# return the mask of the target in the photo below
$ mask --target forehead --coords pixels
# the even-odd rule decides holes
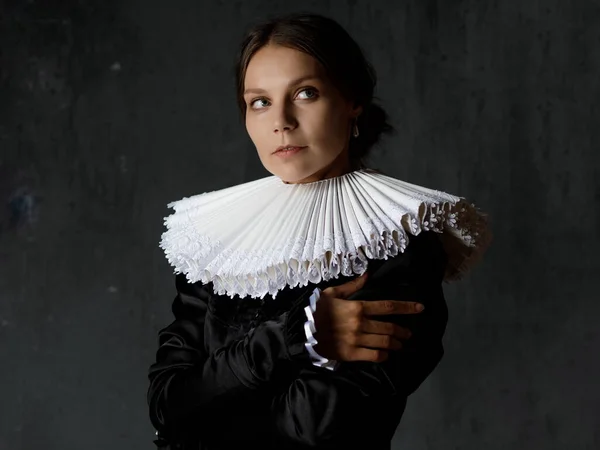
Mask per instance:
[[[322,66],[315,58],[308,54],[295,49],[278,45],[269,45],[262,48],[255,53],[251,59],[247,67],[244,81],[245,87],[256,88],[265,88],[272,83],[276,84],[283,83],[308,75],[320,76],[324,78],[325,74]]]

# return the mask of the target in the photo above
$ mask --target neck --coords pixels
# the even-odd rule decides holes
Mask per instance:
[[[350,161],[344,151],[332,163],[324,167],[311,175],[310,176],[295,182],[282,181],[286,184],[304,184],[340,176],[350,172],[354,169]]]

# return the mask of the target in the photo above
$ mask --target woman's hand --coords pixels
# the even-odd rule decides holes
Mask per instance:
[[[422,311],[422,305],[416,302],[389,300],[370,301],[352,300],[345,300],[351,295],[363,287],[367,277],[366,273],[360,277],[338,286],[326,288],[322,291],[313,316],[316,330],[315,339],[319,342],[313,349],[322,357],[339,361],[361,361],[381,362],[387,360],[389,351],[402,348],[401,340],[407,340],[412,334],[408,329],[395,324],[368,319],[367,316],[378,315],[403,314],[415,314]]]

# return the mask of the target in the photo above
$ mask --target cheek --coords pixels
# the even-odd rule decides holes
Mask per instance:
[[[245,123],[247,132],[250,138],[257,147],[259,146],[260,128],[259,124],[256,122],[255,118],[247,117]]]
[[[305,119],[309,125],[311,133],[317,140],[328,147],[333,146],[337,149],[345,144],[347,140],[347,118],[343,111],[336,105],[323,105],[324,107],[307,115]]]
[[[246,126],[246,130],[259,156],[262,160],[264,156],[271,153],[273,143],[269,136],[270,129],[265,123],[264,116],[253,116],[247,118],[245,122]]]

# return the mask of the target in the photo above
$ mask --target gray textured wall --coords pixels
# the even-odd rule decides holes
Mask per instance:
[[[0,449],[151,449],[153,434],[145,405],[146,371],[154,356],[157,330],[169,322],[174,288],[171,270],[157,246],[168,201],[266,176],[236,114],[231,67],[241,33],[248,22],[267,13],[290,11],[294,2],[92,0],[85,2],[5,0],[0,7],[0,302]],[[375,162],[399,178],[465,196],[491,214],[496,240],[484,263],[462,282],[446,288],[450,311],[445,358],[435,373],[412,398],[393,442],[396,449],[600,449],[600,398],[598,262],[599,196],[600,5],[590,1],[312,1],[301,2],[301,8],[334,16],[355,36],[380,72],[379,94],[399,132],[378,152]]]

